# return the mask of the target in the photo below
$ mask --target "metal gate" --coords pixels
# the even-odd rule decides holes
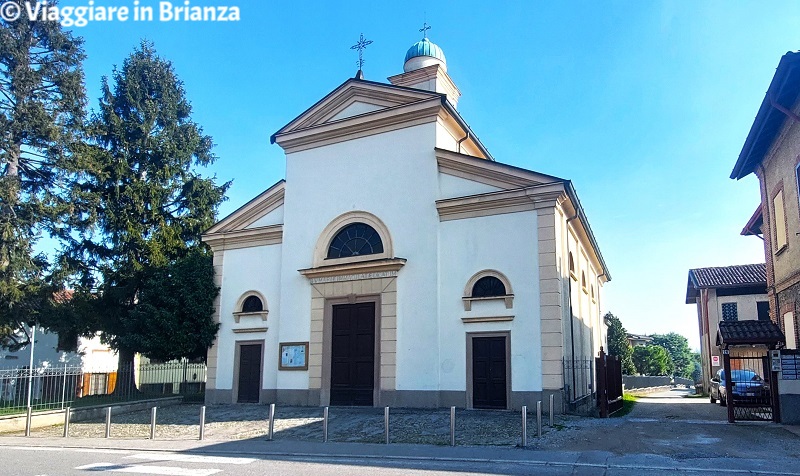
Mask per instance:
[[[749,352],[737,349],[736,355],[730,355],[727,348],[723,351],[724,361],[724,379],[725,395],[724,402],[728,407],[728,422],[743,421],[776,421],[777,413],[774,408],[777,398],[777,374],[771,371],[771,365],[769,357],[764,350],[755,350]]]
[[[606,417],[623,408],[623,390],[621,361],[619,357],[606,355],[601,347],[599,354],[595,361],[597,380],[597,402],[601,417]]]

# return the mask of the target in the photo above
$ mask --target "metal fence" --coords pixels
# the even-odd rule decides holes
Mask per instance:
[[[87,406],[165,396],[182,395],[185,400],[203,401],[206,378],[206,363],[179,362],[135,364],[128,369],[85,369],[79,366],[46,366],[34,368],[24,367],[0,370],[0,414],[20,413],[29,406],[34,410],[62,409],[73,406]]]
[[[566,402],[574,405],[582,402],[593,394],[594,369],[594,359],[577,359],[565,358],[563,361],[563,369],[564,373]]]

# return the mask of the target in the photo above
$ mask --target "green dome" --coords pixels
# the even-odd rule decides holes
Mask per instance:
[[[432,57],[438,59],[444,63],[446,63],[445,55],[441,48],[432,42],[428,38],[424,38],[410,47],[405,56],[405,60],[406,62],[415,57],[426,56]]]

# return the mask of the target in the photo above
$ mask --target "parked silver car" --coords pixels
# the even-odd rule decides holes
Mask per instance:
[[[768,396],[769,390],[768,386],[762,378],[753,370],[741,369],[731,370],[732,384],[732,393],[735,401],[752,402],[758,402]],[[725,372],[721,368],[711,380],[710,391],[710,399],[711,403],[716,403],[718,399],[721,406],[727,406],[728,386],[725,381]]]

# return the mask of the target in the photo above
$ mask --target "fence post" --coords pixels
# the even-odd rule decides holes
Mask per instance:
[[[274,421],[275,409],[275,405],[276,404],[272,403],[269,408],[269,418],[268,437],[268,441],[272,441],[273,440],[274,432]]]
[[[205,423],[206,415],[206,407],[204,404],[202,407],[201,405],[200,418],[199,439],[200,441],[204,440]]]
[[[29,405],[27,408],[26,417],[25,436],[28,437],[31,435],[32,417],[32,407]]]
[[[329,408],[330,407],[326,406],[323,411],[323,442],[327,443],[328,439],[328,426]]]
[[[61,406],[62,409],[66,408],[65,407],[66,385],[67,383],[67,363],[65,363],[64,366],[64,372],[62,384]]]
[[[549,395],[549,425],[551,428],[554,427],[554,394]]]
[[[64,424],[63,437],[66,438],[69,436],[69,428],[71,412],[71,408],[66,406],[65,411],[65,417]]]
[[[450,446],[455,446],[455,426],[456,410],[456,406],[451,406],[450,413]]]
[[[153,406],[151,410],[151,414],[150,435],[150,439],[154,441],[156,434],[156,427],[157,411],[157,407]]]
[[[608,417],[608,403],[607,386],[608,388],[606,365],[606,355],[602,346],[601,346],[598,356],[595,360],[595,374],[597,382],[596,388],[596,392],[600,416],[602,418]]]
[[[723,366],[727,388],[726,389],[727,419],[729,423],[735,423],[735,418],[733,392],[728,389],[734,387],[730,383],[732,379],[730,357],[729,349],[725,348],[723,351]]]
[[[384,415],[385,437],[385,444],[389,444],[390,439],[389,426],[389,416],[390,412],[389,405],[385,407]]]
[[[110,438],[111,436],[111,423],[112,407],[108,406],[106,410],[106,419],[105,434],[105,438]]]
[[[537,405],[536,409],[537,413],[537,437],[541,438],[542,434],[542,403],[541,401],[537,401]]]
[[[523,405],[521,410],[522,422],[522,438],[521,445],[523,448],[527,446],[527,406]]]

